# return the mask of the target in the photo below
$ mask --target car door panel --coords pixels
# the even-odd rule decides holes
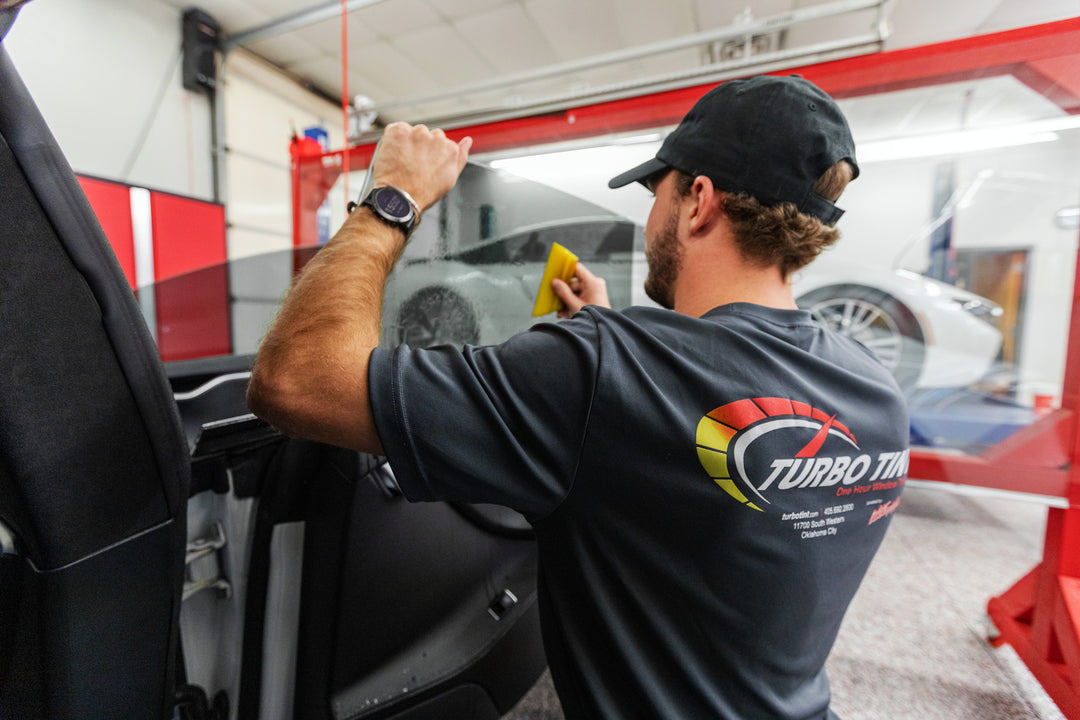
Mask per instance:
[[[228,529],[228,559],[221,561],[234,595],[228,599],[204,593],[185,602],[183,620],[189,681],[235,699],[239,718],[422,718],[427,717],[494,718],[510,709],[539,677],[545,666],[536,605],[536,547],[523,517],[502,507],[461,508],[445,503],[411,504],[400,494],[384,458],[282,437],[246,413],[242,390],[247,377],[235,368],[216,362],[217,375],[183,375],[186,364],[175,365],[174,386],[193,389],[176,393],[194,447],[191,521],[203,529],[219,521]],[[280,689],[289,707],[266,707],[266,697]],[[240,654],[240,675],[229,679],[225,659]],[[220,627],[224,636],[216,644],[206,640],[206,627]],[[237,620],[233,603],[243,606],[243,620]]]

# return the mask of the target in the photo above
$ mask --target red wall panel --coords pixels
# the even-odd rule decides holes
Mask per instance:
[[[184,275],[158,282],[153,288],[156,317],[156,340],[161,358],[166,362],[231,354],[231,323],[228,296],[228,272],[226,264],[219,264],[200,269]]]
[[[77,178],[109,241],[131,288],[136,288],[135,260],[130,201],[130,191],[128,186],[87,177],[79,176]]]
[[[199,268],[226,262],[225,209],[220,205],[155,191],[151,191],[151,211],[154,246],[154,261],[155,277],[158,281]]]
[[[154,251],[154,265],[157,282],[155,301],[157,320],[157,341],[162,360],[169,361],[227,354],[231,353],[231,331],[227,261],[224,206],[153,191],[150,200]],[[168,280],[187,273],[186,278]]]

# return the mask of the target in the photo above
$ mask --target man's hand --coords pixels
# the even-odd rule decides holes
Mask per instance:
[[[563,318],[569,317],[586,305],[596,305],[610,309],[610,303],[607,292],[605,280],[593,274],[580,261],[576,266],[575,274],[569,285],[565,282],[557,278],[552,280],[552,287],[555,293],[566,307],[558,313],[558,317]]]
[[[421,211],[428,209],[452,188],[466,163],[472,139],[467,137],[458,142],[450,141],[441,129],[430,130],[424,125],[411,126],[401,121],[390,125],[385,129],[372,170],[373,185],[389,184],[404,190],[417,202]]]

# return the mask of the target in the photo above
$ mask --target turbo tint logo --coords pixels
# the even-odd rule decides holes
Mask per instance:
[[[801,489],[836,486],[837,497],[896,488],[907,469],[907,451],[887,452],[874,455],[862,452],[854,434],[836,417],[804,403],[783,398],[755,398],[736,401],[719,407],[702,417],[697,427],[696,440],[698,458],[706,471],[721,488],[738,501],[758,511],[770,503],[769,497],[779,493]]]

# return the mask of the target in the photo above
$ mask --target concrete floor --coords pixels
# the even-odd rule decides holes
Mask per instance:
[[[1009,647],[994,649],[987,642],[986,600],[1011,586],[1040,560],[1047,507],[1010,498],[965,496],[932,489],[909,487],[882,547],[849,610],[828,665],[832,682],[834,711],[846,720],[1059,720],[1064,717]],[[504,720],[559,720],[563,717],[547,673]]]

